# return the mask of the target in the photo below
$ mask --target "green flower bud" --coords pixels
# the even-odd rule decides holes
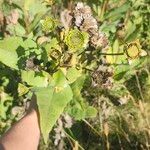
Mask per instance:
[[[54,30],[57,26],[57,20],[54,20],[56,19],[49,17],[47,17],[43,20],[41,20],[42,28],[42,30],[46,32],[50,32]]]
[[[73,29],[69,31],[65,37],[65,42],[69,49],[70,50],[74,52],[75,52],[79,50],[84,50],[82,49],[86,48],[88,41],[89,38],[88,33],[84,32],[81,32],[81,31],[77,29]]]

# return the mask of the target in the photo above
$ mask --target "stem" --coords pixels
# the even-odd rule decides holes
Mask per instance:
[[[66,135],[75,143],[76,142],[78,142],[78,146],[82,149],[80,150],[85,150],[79,143],[78,141],[72,138],[72,136],[71,136],[64,130],[63,130]]]
[[[94,132],[100,136],[101,136],[99,132],[91,125],[90,124],[89,122],[84,119],[83,120]]]
[[[106,136],[106,149],[109,150],[110,148],[110,146],[108,136]]]
[[[85,67],[82,67],[82,69],[84,69],[88,71],[92,72],[94,71],[90,69]]]
[[[100,55],[124,55],[124,53],[100,53]]]

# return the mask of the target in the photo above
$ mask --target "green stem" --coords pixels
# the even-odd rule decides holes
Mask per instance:
[[[124,53],[98,53],[101,55],[124,55]]]

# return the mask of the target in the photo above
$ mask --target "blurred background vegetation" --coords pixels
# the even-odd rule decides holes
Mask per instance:
[[[55,135],[59,134],[56,131],[61,124],[59,121],[50,135],[48,145],[45,145],[41,139],[39,149],[44,150],[58,149],[61,150],[65,149],[67,150],[72,149],[76,150],[80,149],[91,150],[103,150],[107,149],[118,150],[150,150],[150,61],[149,57],[150,51],[150,0],[85,0],[81,1],[71,0],[0,0],[0,39],[11,36],[20,36],[26,38],[26,37],[34,39],[38,44],[43,39],[38,39],[44,35],[41,29],[40,20],[48,15],[60,20],[60,14],[65,9],[72,10],[78,2],[83,2],[91,7],[94,16],[98,23],[99,31],[105,33],[108,38],[110,50],[111,53],[118,53],[122,47],[122,43],[129,43],[138,39],[143,50],[147,51],[147,56],[139,59],[129,65],[122,64],[121,56],[109,56],[107,57],[114,69],[114,74],[112,78],[113,82],[112,88],[105,90],[100,87],[95,87],[89,86],[92,81],[87,79],[82,90],[83,97],[93,106],[97,109],[98,113],[96,117],[92,119],[82,119],[82,121],[73,121],[73,124],[71,128],[66,128],[64,132],[65,136],[59,135],[60,139]],[[20,79],[17,72],[0,63],[0,135],[7,131],[14,122],[21,118],[25,111],[28,104],[28,96],[20,95],[18,89]],[[103,83],[107,75],[106,73],[100,82],[101,78],[95,71],[94,78],[97,78],[98,82]],[[10,41],[5,46],[11,45],[13,43]],[[82,118],[79,113],[79,118]],[[58,34],[54,32],[53,34]]]

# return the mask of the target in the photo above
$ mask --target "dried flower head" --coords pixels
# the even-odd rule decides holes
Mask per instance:
[[[112,79],[113,73],[113,69],[107,66],[99,66],[98,69],[95,70],[92,74],[92,79],[93,83],[92,81],[93,86],[102,88],[103,89],[110,89],[113,85],[113,77]]]
[[[77,3],[77,4],[74,11],[73,12],[74,15],[75,25],[78,27],[82,26],[84,23],[84,27],[87,23],[87,25],[92,26],[93,26],[97,25],[97,21],[96,21],[94,17],[93,19],[91,8],[89,6],[85,5],[81,2]],[[86,28],[91,28],[87,26],[86,26]],[[94,25],[93,24],[94,22]]]
[[[71,16],[71,12],[69,10],[65,9],[65,10],[61,12],[61,19],[62,25],[63,25],[65,29],[67,29],[71,26],[72,22],[72,18],[74,17]]]
[[[88,40],[89,38],[88,33],[84,32],[79,31],[81,30],[75,29],[73,29],[69,31],[65,37],[65,42],[69,49],[70,50],[74,52],[78,51],[79,50],[83,49],[87,46]]]
[[[101,48],[105,48],[108,44],[108,40],[105,34],[104,34],[100,32],[92,36],[90,41],[92,46],[96,48],[103,47]]]
[[[83,31],[87,32],[90,36],[90,43],[93,47],[97,48],[102,47],[100,48],[105,48],[108,44],[108,40],[106,36],[103,33],[99,32],[98,28],[98,24],[97,21],[92,14],[91,8],[85,4],[81,2],[78,2],[76,6],[74,11],[73,12],[74,23],[76,27],[77,26],[81,31]]]
[[[89,31],[90,32],[94,30],[94,29],[97,30],[98,28],[97,22],[96,19],[91,16],[89,17],[88,17],[85,19],[84,20],[81,26],[80,27],[81,30],[84,31]]]

